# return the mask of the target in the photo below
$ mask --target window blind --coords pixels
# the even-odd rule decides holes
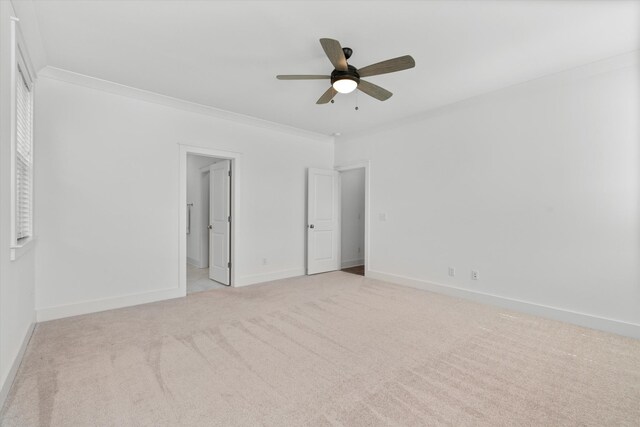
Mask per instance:
[[[16,140],[15,144],[16,200],[16,236],[18,240],[32,236],[32,198],[33,142],[33,99],[32,92],[22,71],[18,65],[18,77],[16,81]]]

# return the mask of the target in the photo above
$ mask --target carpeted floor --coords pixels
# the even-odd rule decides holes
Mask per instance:
[[[341,272],[337,272],[236,289],[230,288],[196,293],[185,298],[38,324],[2,415],[2,426],[200,426],[267,425],[271,426],[480,425],[556,425],[631,426],[640,424],[640,341],[508,311]]]

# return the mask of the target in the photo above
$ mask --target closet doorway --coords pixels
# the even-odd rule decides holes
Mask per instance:
[[[181,265],[181,285],[186,294],[233,286],[232,262],[233,254],[234,216],[232,210],[234,202],[234,158],[216,156],[211,153],[192,152],[183,148],[181,155],[183,185],[181,195],[185,208],[180,220],[184,225],[180,251]]]

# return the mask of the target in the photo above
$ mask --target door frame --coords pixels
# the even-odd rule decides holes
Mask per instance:
[[[238,214],[240,181],[241,177],[241,163],[242,153],[221,150],[183,144],[179,144],[179,222],[177,230],[177,237],[179,244],[179,289],[182,296],[186,296],[187,288],[187,265],[186,236],[186,211],[185,207],[187,202],[187,155],[191,154],[222,159],[231,160],[231,213],[232,219],[230,229],[230,240],[231,244],[230,259],[231,263],[230,274],[230,286],[235,288],[236,278],[236,268],[239,251],[237,236],[239,214]]]
[[[365,172],[365,212],[364,216],[365,222],[364,245],[365,249],[364,259],[365,265],[365,276],[368,276],[371,270],[370,265],[370,188],[371,164],[370,160],[364,160],[360,161],[352,162],[336,166],[334,169],[339,172],[357,169],[364,168]]]

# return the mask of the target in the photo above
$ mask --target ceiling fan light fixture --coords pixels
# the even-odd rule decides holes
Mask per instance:
[[[334,81],[332,85],[337,92],[345,94],[353,92],[358,86],[358,82],[350,78],[346,77]]]
[[[292,80],[331,79],[331,85],[316,102],[316,104],[325,104],[334,102],[333,98],[339,93],[346,94],[350,93],[357,89],[370,96],[380,101],[384,101],[390,98],[393,94],[385,89],[365,80],[361,80],[360,77],[367,77],[396,72],[415,67],[415,61],[409,54],[399,57],[383,61],[358,69],[346,61],[353,55],[353,50],[349,48],[342,48],[338,41],[330,38],[321,38],[320,43],[328,59],[334,67],[330,76],[324,75],[279,75],[275,77],[280,80]]]

